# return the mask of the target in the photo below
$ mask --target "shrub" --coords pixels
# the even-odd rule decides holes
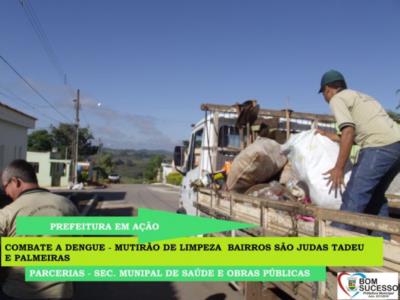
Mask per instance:
[[[167,183],[175,185],[181,185],[181,184],[183,177],[180,173],[176,172],[172,172],[166,176]]]
[[[87,183],[89,180],[89,175],[88,171],[82,171],[78,173],[78,182],[80,182]]]

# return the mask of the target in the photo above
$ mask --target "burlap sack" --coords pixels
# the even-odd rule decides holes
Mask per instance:
[[[265,182],[278,173],[283,167],[286,164],[287,160],[285,156],[281,154],[280,145],[273,140],[266,138],[257,138],[257,140],[239,153],[239,155],[235,157],[227,181],[227,188],[231,191],[243,192],[253,185]]]

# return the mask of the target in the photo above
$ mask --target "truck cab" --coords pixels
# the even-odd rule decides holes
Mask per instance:
[[[207,180],[207,174],[213,173],[222,168],[226,160],[232,160],[240,148],[239,133],[235,125],[236,115],[227,113],[223,114],[219,114],[217,121],[215,116],[212,112],[193,126],[187,149],[186,147],[175,148],[175,156],[181,156],[182,158],[180,165],[175,159],[175,164],[180,172],[184,175],[181,186],[180,201],[180,205],[184,212],[192,215],[196,215],[196,210],[193,205],[193,201],[195,201],[196,193],[192,186],[195,181]],[[216,149],[213,145],[217,145]]]

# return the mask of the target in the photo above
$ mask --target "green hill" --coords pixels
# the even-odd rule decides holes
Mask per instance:
[[[142,182],[145,171],[151,159],[156,156],[161,156],[165,160],[170,162],[173,158],[173,153],[168,151],[162,150],[148,150],[144,149],[140,150],[122,149],[117,149],[103,148],[102,153],[108,153],[112,155],[113,168],[113,172],[119,174],[121,177],[121,181],[127,183],[138,182]]]

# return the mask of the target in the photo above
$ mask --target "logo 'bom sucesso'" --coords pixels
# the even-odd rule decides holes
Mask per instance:
[[[398,299],[399,282],[398,273],[369,273],[355,272],[357,273],[339,272],[337,278],[337,298],[340,299]]]

